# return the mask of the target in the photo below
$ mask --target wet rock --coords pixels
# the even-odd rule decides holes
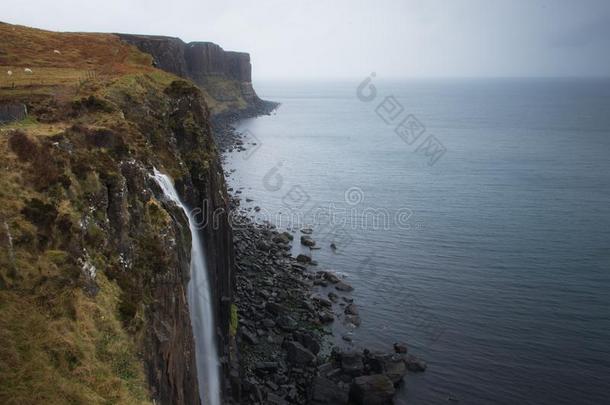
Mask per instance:
[[[288,403],[286,400],[279,396],[274,393],[269,392],[268,394],[267,392],[267,397],[266,404],[277,405],[287,405]]]
[[[260,239],[257,243],[256,245],[258,249],[265,251],[267,251],[271,250],[271,245],[268,241],[264,239]]]
[[[296,260],[300,263],[311,263],[312,261],[311,257],[308,256],[303,254],[299,254],[296,258]]]
[[[313,282],[314,285],[319,286],[325,287],[328,286],[328,282],[325,280],[319,279],[315,279]]]
[[[358,315],[358,310],[356,305],[352,303],[353,304],[350,304],[346,307],[344,313],[350,315]]]
[[[282,330],[289,331],[294,331],[297,327],[298,325],[296,321],[291,317],[286,315],[282,315],[277,318],[276,323]]]
[[[288,235],[293,236],[285,232],[277,235],[272,238],[274,239],[272,239],[274,243],[289,244],[291,240],[288,236]]]
[[[379,374],[372,375],[362,376],[355,378],[350,387],[349,398],[354,404],[363,405],[383,405],[393,403],[393,398],[395,391],[393,383],[387,376]]]
[[[332,302],[329,300],[325,298],[318,295],[314,295],[312,298],[314,302],[320,305],[325,307],[330,308],[332,307]]]
[[[398,353],[403,354],[408,352],[408,348],[406,344],[401,342],[395,342],[393,346],[396,353]]]
[[[305,227],[300,230],[301,233],[309,235],[313,233],[313,229],[308,227]]]
[[[359,316],[357,315],[346,315],[345,317],[345,321],[348,323],[350,323],[357,327],[361,325],[361,320]]]
[[[274,327],[275,327],[276,323],[273,320],[266,318],[264,319],[263,319],[262,323],[266,328],[270,329]]]
[[[312,333],[306,332],[294,332],[293,335],[294,340],[300,343],[304,347],[309,350],[316,355],[320,352],[320,345],[317,340]]]
[[[345,389],[340,387],[335,383],[329,379],[324,377],[319,376],[314,378],[311,392],[311,399],[313,404],[324,405],[342,405],[348,403],[348,391]]]
[[[348,352],[341,355],[341,368],[343,372],[349,375],[354,376],[361,376],[364,372],[364,368],[363,357],[360,353],[354,352]]]
[[[279,366],[280,365],[276,362],[257,362],[255,366],[255,370],[259,371],[270,372],[274,372],[278,370]]]
[[[339,291],[345,292],[349,292],[353,291],[353,287],[350,285],[342,281],[339,281],[335,286],[335,288]]]
[[[368,356],[367,361],[370,368],[373,373],[382,374],[386,375],[391,380],[393,384],[399,383],[407,372],[407,368],[401,356],[396,354],[386,354],[376,353]]]
[[[310,351],[304,347],[299,343],[295,341],[290,341],[286,343],[287,358],[290,363],[301,365],[305,365],[313,363],[316,359],[316,356]]]
[[[241,333],[242,339],[246,342],[252,345],[257,345],[258,343],[258,339],[255,334],[251,333],[248,329],[242,328]]]
[[[315,246],[316,243],[311,237],[307,235],[302,235],[300,241],[301,239],[301,244],[308,247],[312,247]]]
[[[319,320],[324,324],[334,322],[334,315],[331,313],[327,311],[320,311],[318,315]]]
[[[265,308],[270,314],[275,315],[280,315],[288,312],[287,308],[277,303],[273,302],[268,302],[265,304]]]
[[[419,359],[414,356],[410,355],[404,357],[404,361],[408,370],[415,372],[422,372],[426,370],[427,366],[427,365],[424,361]]]

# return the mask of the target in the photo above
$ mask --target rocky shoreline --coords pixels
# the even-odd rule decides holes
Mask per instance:
[[[294,258],[290,248],[294,242],[316,249],[311,229],[303,229],[295,234],[277,229],[272,224],[257,224],[241,206],[240,191],[229,189],[231,196],[230,205],[234,242],[236,285],[234,298],[237,311],[238,326],[236,334],[239,372],[235,374],[232,386],[239,386],[239,403],[259,404],[391,404],[397,388],[408,372],[420,372],[426,370],[426,363],[408,353],[406,343],[388,343],[388,352],[376,352],[365,349],[340,349],[338,343],[352,340],[347,336],[333,336],[330,324],[340,321],[352,328],[360,326],[358,308],[351,296],[352,288],[345,279],[330,271],[323,270],[307,255],[301,254]],[[224,142],[221,151],[244,151],[247,145],[238,142],[241,136],[228,124],[224,129],[232,133]]]
[[[236,131],[234,125],[240,120],[264,115],[268,115],[278,108],[280,104],[276,102],[259,99],[248,107],[241,110],[231,110],[211,116],[211,123],[213,130],[213,135],[220,152],[225,153],[234,150],[245,150],[243,138],[243,135]]]

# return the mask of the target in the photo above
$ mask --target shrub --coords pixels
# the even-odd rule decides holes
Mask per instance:
[[[12,133],[9,138],[9,145],[12,151],[18,156],[20,160],[25,161],[29,161],[34,159],[38,156],[39,152],[38,143],[23,132],[15,129]]]

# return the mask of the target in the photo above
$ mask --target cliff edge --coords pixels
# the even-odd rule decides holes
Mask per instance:
[[[0,23],[0,133],[0,385],[0,404],[46,403],[199,404],[199,393],[194,346],[186,289],[190,276],[190,234],[186,215],[165,199],[151,175],[154,167],[171,176],[182,200],[191,208],[200,208],[206,217],[214,213],[215,224],[201,229],[208,252],[208,266],[218,324],[215,332],[221,349],[228,347],[233,278],[232,234],[228,224],[226,187],[210,125],[210,114],[203,90],[181,77],[153,67],[152,57],[111,34],[59,33]],[[189,65],[178,59],[173,69],[182,76]]]
[[[125,34],[116,34],[124,41],[135,46],[142,51],[152,56],[154,66],[160,69],[191,80],[199,86],[203,92],[212,115],[235,114],[242,118],[269,113],[277,104],[259,98],[252,85],[250,54],[242,52],[226,51],[218,45],[210,42],[194,42],[186,43],[179,38],[160,36]]]

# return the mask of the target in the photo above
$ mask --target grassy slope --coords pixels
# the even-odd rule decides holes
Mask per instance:
[[[120,312],[122,301],[120,287],[105,272],[111,261],[98,247],[105,236],[102,227],[95,225],[106,220],[104,212],[89,212],[88,201],[100,191],[99,176],[106,161],[112,162],[114,151],[103,149],[88,152],[89,145],[71,152],[59,151],[50,137],[68,132],[76,124],[87,131],[109,128],[121,132],[133,155],[153,154],[134,122],[127,121],[113,102],[127,96],[134,104],[147,93],[162,92],[176,77],[150,67],[150,58],[111,35],[100,34],[56,33],[0,23],[0,102],[20,101],[30,105],[33,116],[24,121],[0,127],[0,404],[122,403],[127,404],[150,403],[142,360],[137,351],[138,335],[129,332]],[[95,296],[86,293],[83,287],[81,267],[70,252],[70,245],[81,243],[88,250],[97,269],[97,282],[101,291]],[[82,242],[70,235],[87,215],[93,219]],[[160,157],[169,171],[182,169],[172,167],[171,157]],[[50,226],[45,219],[50,210],[57,219]],[[19,143],[15,142],[17,129],[26,136]],[[88,168],[82,175],[75,169],[82,166]],[[28,75],[23,72],[26,66],[34,72]],[[6,70],[11,70],[15,73],[9,79]],[[33,201],[40,201],[38,208],[32,207]]]

